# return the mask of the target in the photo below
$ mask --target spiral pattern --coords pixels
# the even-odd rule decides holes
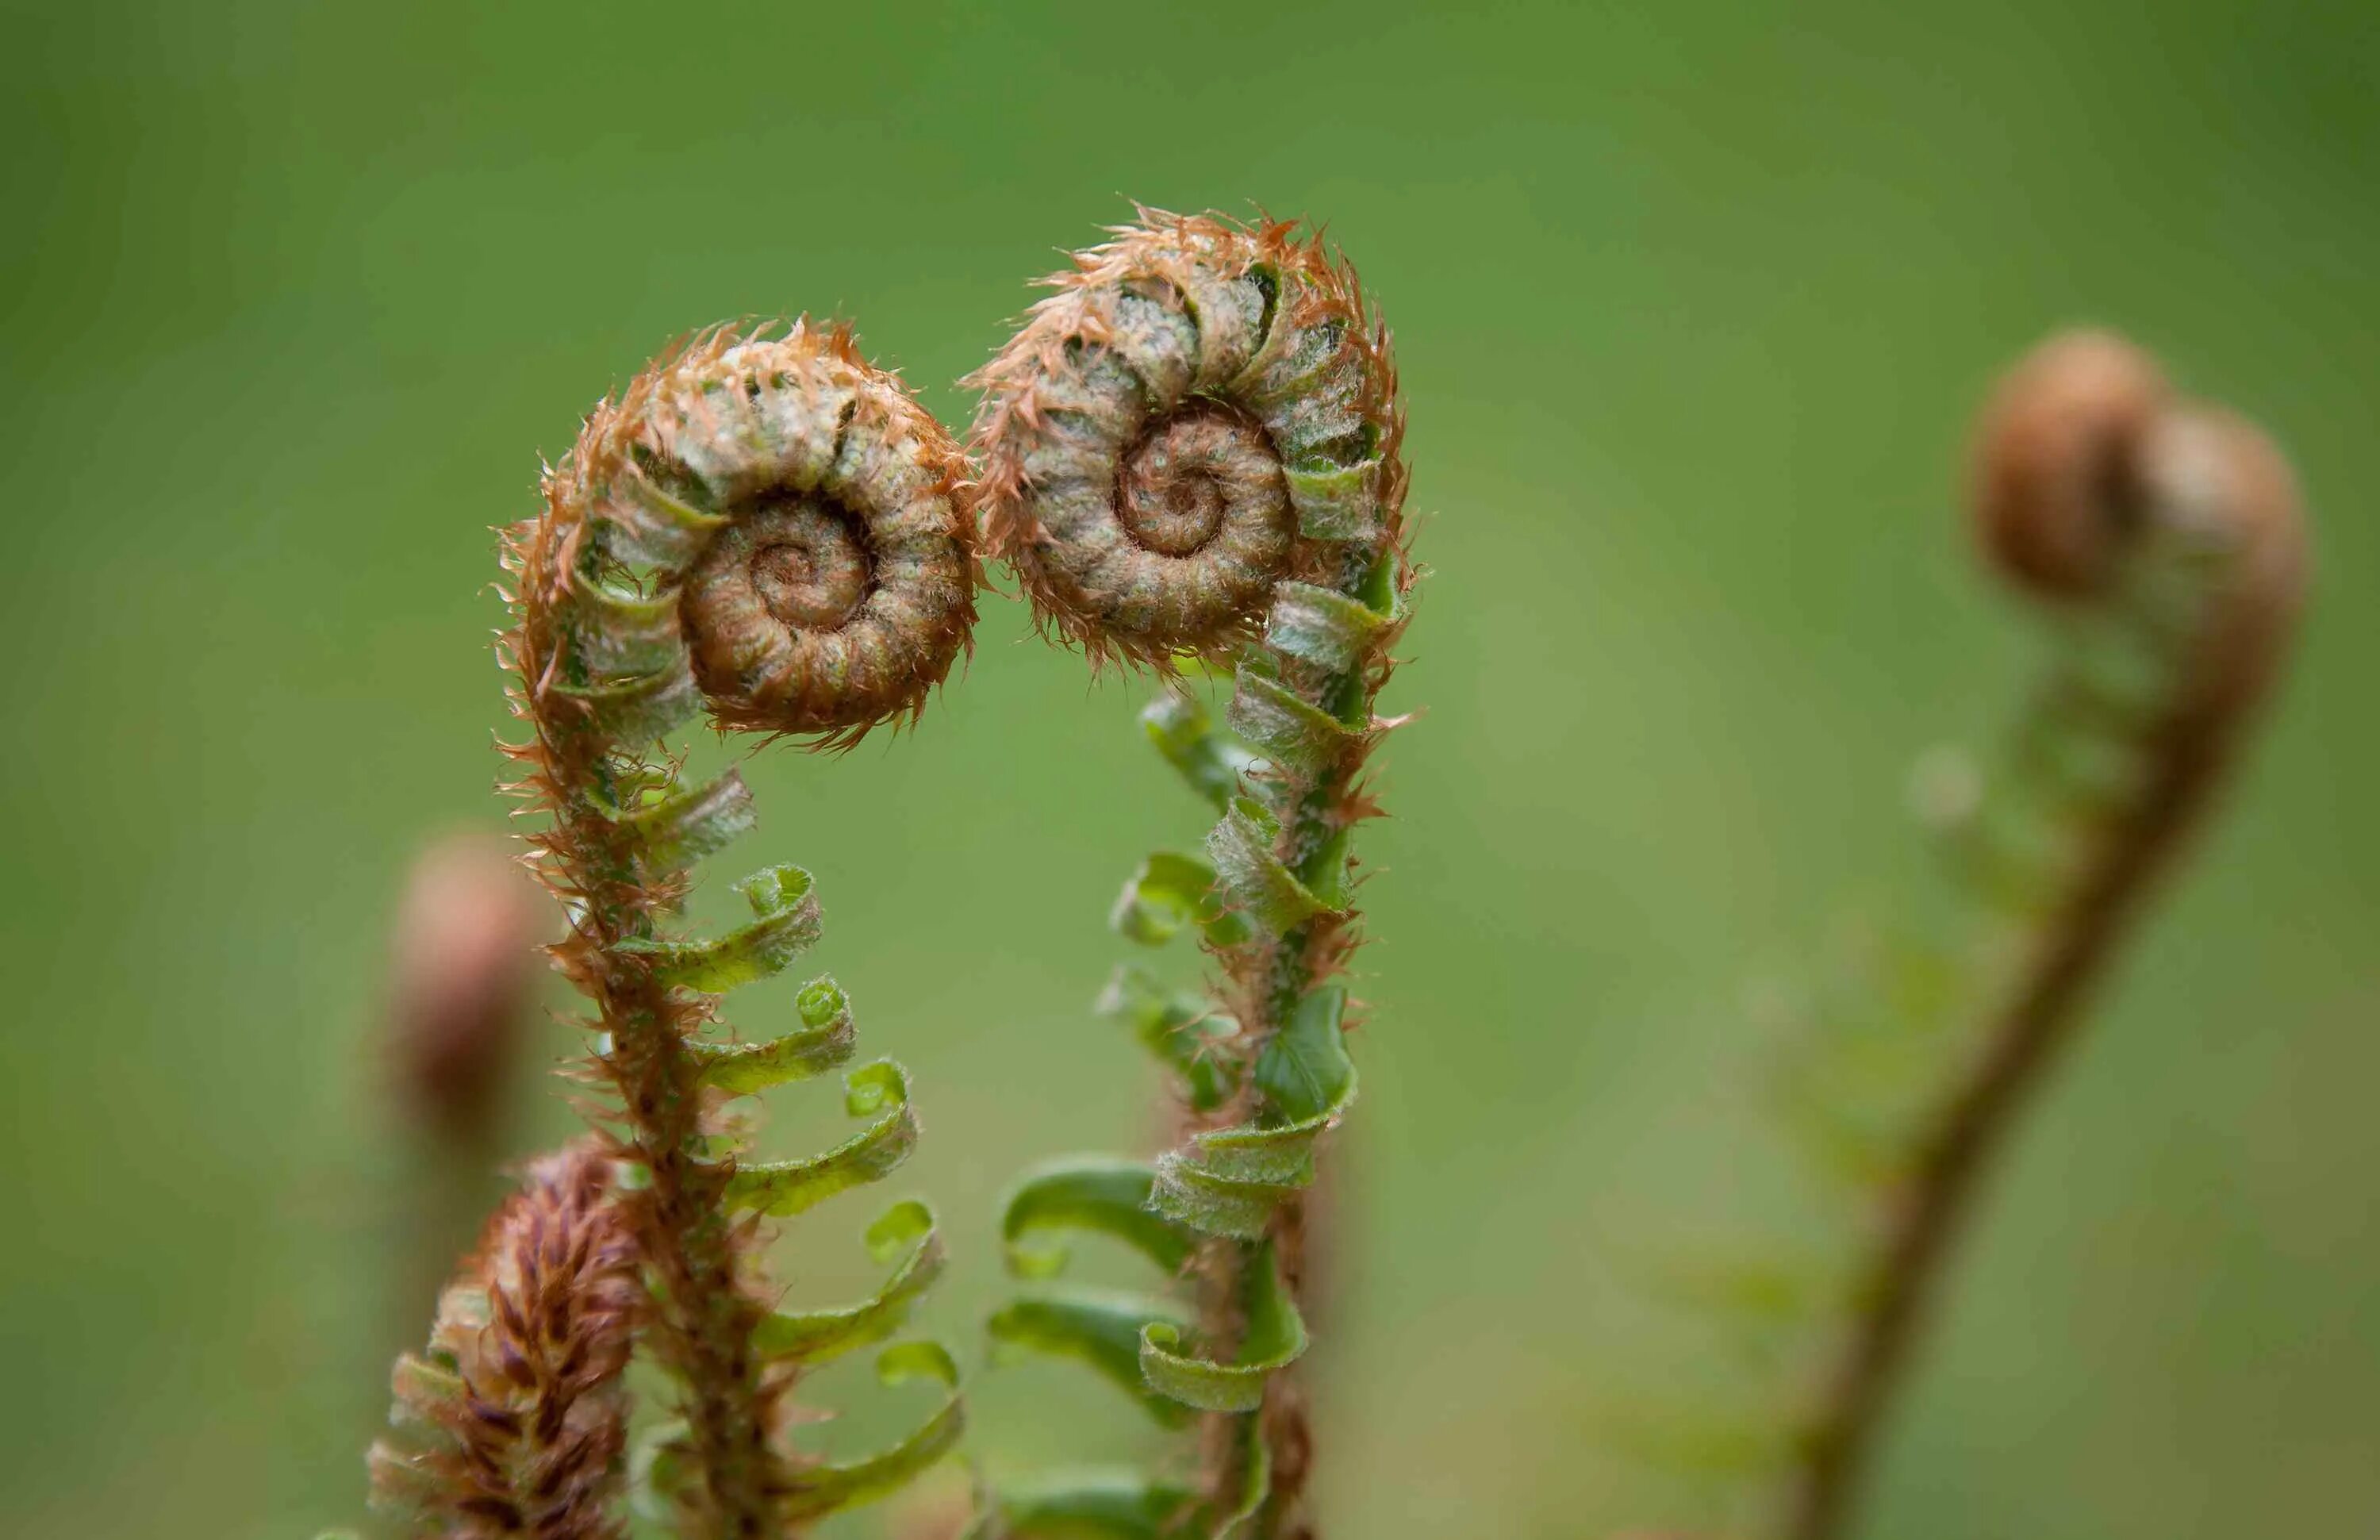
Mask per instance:
[[[888,374],[863,360],[845,328],[819,329],[803,320],[774,337],[767,329],[716,328],[657,365],[590,419],[569,465],[599,560],[580,609],[580,654],[604,676],[590,685],[663,698],[697,689],[720,726],[850,741],[872,726],[915,713],[968,641],[975,617],[972,528],[955,505],[964,455],[950,435]]]
[[[917,1136],[905,1071],[885,1060],[845,1076],[845,1108],[870,1126],[820,1156],[783,1161],[751,1160],[743,1122],[720,1103],[825,1072],[848,1059],[855,1037],[842,991],[823,978],[799,991],[800,1028],[769,1040],[710,1037],[720,996],[783,972],[820,938],[819,901],[808,872],[778,863],[736,882],[752,918],[709,939],[680,930],[693,868],[754,826],[751,794],[735,769],[693,783],[665,740],[706,707],[718,723],[846,746],[872,726],[915,713],[968,640],[976,577],[970,527],[958,510],[959,449],[893,379],[859,358],[845,330],[715,327],[663,357],[589,416],[572,452],[543,477],[544,509],[504,533],[515,624],[497,644],[528,740],[504,748],[523,771],[512,789],[548,821],[529,835],[535,869],[569,913],[570,936],[552,950],[560,970],[594,1005],[590,1073],[616,1096],[607,1152],[642,1173],[621,1201],[654,1297],[644,1338],[677,1388],[681,1419],[655,1426],[630,1465],[639,1509],[670,1512],[684,1534],[721,1537],[791,1534],[827,1513],[882,1496],[949,1450],[964,1422],[953,1364],[930,1342],[896,1344],[877,1360],[884,1378],[927,1377],[953,1391],[926,1423],[891,1449],[852,1461],[819,1462],[783,1442],[784,1399],[808,1366],[891,1336],[941,1266],[929,1211],[899,1204],[868,1235],[879,1253],[908,1252],[881,1290],[856,1305],[789,1314],[768,1309],[756,1233],[741,1209],[788,1217],[898,1169]]]
[[[1142,224],[1077,258],[1011,344],[969,382],[986,393],[973,439],[981,474],[973,489],[990,553],[1012,562],[1044,623],[1097,658],[1158,662],[1184,651],[1220,658],[1252,635],[1284,579],[1334,586],[1378,548],[1402,491],[1394,452],[1401,427],[1383,333],[1369,321],[1352,274],[1283,224],[1242,225],[1211,216],[1184,218],[1144,210]]]

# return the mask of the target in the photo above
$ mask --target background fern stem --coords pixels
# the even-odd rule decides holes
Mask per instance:
[[[1807,1437],[1802,1474],[1784,1533],[1791,1540],[1824,1540],[1845,1532],[1886,1414],[1928,1315],[1975,1192],[2022,1109],[2084,1014],[2090,991],[2116,953],[2156,873],[2171,858],[2219,770],[2218,724],[2176,722],[2168,735],[2156,785],[2136,813],[2112,832],[2089,876],[2050,933],[2017,996],[1991,1030],[1989,1046],[1972,1068],[1893,1205],[1876,1256],[1855,1289],[1860,1310],[1851,1340],[1820,1397],[1821,1413]]]
[[[397,1113],[401,1161],[388,1193],[382,1294],[400,1319],[391,1321],[390,1354],[416,1338],[424,1303],[434,1302],[509,1186],[494,1174],[504,1156],[519,1060],[536,1017],[532,993],[543,970],[540,945],[553,931],[552,908],[520,867],[513,843],[472,832],[438,836],[418,851],[403,885],[389,936],[390,965],[379,1056],[384,1097]]]
[[[1975,1052],[1937,1107],[1882,1214],[1880,1233],[1852,1288],[1853,1316],[1806,1426],[1779,1533],[1787,1540],[1828,1540],[1848,1533],[1880,1432],[1947,1275],[1947,1265],[1995,1155],[2068,1041],[2150,896],[2204,818],[2274,673],[2293,623],[2301,588],[2302,538],[2292,479],[2277,449],[2248,423],[2171,398],[2153,361],[2113,336],[2079,333],[2049,341],[2011,372],[1985,418],[1977,449],[1978,525],[1988,556],[2035,600],[2110,612],[2145,636],[2157,662],[2155,699],[2136,723],[2116,729],[2131,771],[2107,801],[2086,808],[2082,832],[2027,941]],[[2087,691],[2070,660],[2019,734],[2019,742],[2053,740]],[[2155,587],[2180,576],[2180,603],[2159,610]]]

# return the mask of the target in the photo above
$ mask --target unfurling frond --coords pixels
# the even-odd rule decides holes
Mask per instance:
[[[820,940],[820,905],[807,870],[775,864],[736,883],[752,917],[720,937],[689,937],[674,928],[694,867],[755,827],[751,794],[737,771],[689,785],[661,739],[706,708],[716,723],[844,747],[873,726],[913,718],[966,643],[974,618],[972,531],[953,498],[962,463],[954,443],[892,377],[860,358],[846,330],[785,327],[714,328],[662,358],[590,415],[571,454],[544,478],[544,511],[505,533],[516,624],[500,645],[529,741],[508,751],[526,771],[518,789],[547,821],[529,836],[533,867],[565,905],[573,927],[555,959],[594,1007],[593,1077],[614,1090],[622,1207],[653,1301],[642,1336],[674,1385],[678,1408],[633,1461],[640,1508],[673,1515],[684,1534],[722,1539],[789,1534],[834,1509],[878,1496],[949,1447],[960,1425],[955,1395],[910,1439],[869,1461],[820,1466],[789,1447],[782,1401],[808,1365],[891,1336],[942,1265],[929,1214],[917,1203],[896,1204],[875,1232],[879,1244],[908,1253],[879,1295],[845,1309],[790,1314],[772,1309],[749,1210],[783,1218],[897,1170],[917,1136],[905,1072],[888,1061],[850,1073],[847,1104],[869,1127],[824,1156],[773,1162],[752,1159],[727,1101],[840,1068],[856,1045],[847,999],[830,978],[815,979],[796,995],[797,1028],[759,1041],[711,1035],[722,993],[778,976]],[[929,1377],[956,1388],[941,1350],[914,1343],[884,1351],[887,1378]]]
[[[650,742],[705,707],[722,726],[850,742],[873,725],[914,715],[967,643],[975,619],[972,530],[952,498],[965,463],[950,435],[891,376],[865,363],[846,330],[797,322],[783,332],[716,327],[644,373],[590,417],[572,454],[547,479],[550,556],[524,577],[524,603],[549,610],[573,653],[561,675],[535,682],[629,743]],[[529,554],[537,534],[524,530],[519,549]]]
[[[1074,1356],[1119,1382],[1163,1424],[1207,1413],[1207,1470],[1196,1491],[1109,1479],[1000,1493],[984,1527],[1007,1535],[1297,1534],[1310,1431],[1286,1370],[1307,1346],[1300,1307],[1305,1204],[1318,1141],[1353,1102],[1356,1078],[1343,1041],[1349,1000],[1340,976],[1357,940],[1351,832],[1373,809],[1357,787],[1366,756],[1389,725],[1372,716],[1415,575],[1404,553],[1402,422],[1387,339],[1345,267],[1291,226],[1145,212],[1141,223],[1077,259],[1017,336],[979,375],[978,501],[991,552],[1013,563],[1044,624],[1093,658],[1170,670],[1193,656],[1235,681],[1221,724],[1175,682],[1144,718],[1159,752],[1221,817],[1197,855],[1152,855],[1127,881],[1111,916],[1120,935],[1150,946],[1193,931],[1217,963],[1205,989],[1172,990],[1135,968],[1121,972],[1101,1002],[1173,1072],[1189,1137],[1152,1164],[1075,1158],[1033,1173],[1011,1194],[1003,1223],[1013,1267],[1043,1276],[1064,1264],[1049,1233],[1075,1227],[1113,1234],[1191,1284],[1192,1300],[1046,1291],[1022,1297],[992,1319],[999,1345]]]
[[[2051,339],[2009,374],[1982,418],[1973,469],[1975,530],[1989,563],[2044,613],[2056,642],[2052,666],[1994,764],[1931,763],[1920,796],[1948,859],[1928,936],[1889,940],[1803,1024],[1783,1065],[1781,1105],[1852,1254],[1818,1267],[1755,1258],[1734,1271],[1791,1304],[1754,1323],[1740,1289],[1713,1296],[1736,1328],[1762,1336],[1766,1361],[1792,1366],[1792,1383],[1772,1392],[1759,1506],[1780,1540],[1828,1540],[1845,1533],[1863,1473],[1979,1182],[2172,861],[2204,815],[2284,653],[2300,602],[2304,540],[2289,467],[2267,439],[2237,418],[2177,397],[2149,358],[2118,338],[2087,332]]]

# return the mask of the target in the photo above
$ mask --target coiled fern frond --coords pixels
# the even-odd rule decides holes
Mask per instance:
[[[1918,800],[1938,830],[1946,879],[1925,905],[1925,930],[1891,939],[1804,1013],[1783,1061],[1779,1099],[1820,1200],[1846,1238],[1840,1264],[1756,1256],[1700,1279],[1702,1293],[1761,1340],[1758,1359],[1782,1370],[1747,1438],[1767,1450],[1747,1507],[1755,1528],[1787,1540],[1828,1540],[1846,1532],[1878,1431],[1943,1279],[1949,1254],[1995,1152],[2085,1012],[2093,990],[2208,806],[2285,654],[2300,601],[2305,545],[2289,468],[2265,435],[2235,417],[2178,398],[2149,358],[2112,335],[2086,333],[2053,338],[2010,373],[1984,415],[1974,456],[1975,527],[1985,556],[2049,620],[2055,649],[2050,670],[1990,768],[1937,757],[1923,768]]]
[[[945,1351],[923,1341],[887,1349],[878,1362],[885,1378],[929,1377],[950,1392],[923,1426],[893,1449],[844,1465],[802,1459],[783,1438],[783,1399],[809,1366],[891,1337],[943,1264],[931,1214],[915,1201],[893,1205],[868,1235],[893,1273],[876,1295],[847,1309],[793,1314],[773,1309],[759,1259],[760,1219],[792,1215],[896,1170],[917,1138],[905,1071],[885,1060],[846,1074],[846,1109],[867,1125],[823,1155],[777,1162],[751,1158],[729,1100],[844,1067],[856,1046],[848,1000],[830,977],[796,993],[797,1026],[776,1037],[745,1041],[716,1032],[720,996],[781,972],[819,939],[820,911],[809,874],[775,865],[736,883],[753,918],[715,940],[680,935],[677,921],[695,866],[754,827],[752,797],[736,770],[692,785],[662,739],[706,709],[717,724],[844,746],[875,725],[913,717],[966,642],[974,616],[972,533],[953,500],[962,461],[954,443],[892,378],[862,360],[844,329],[789,328],[714,328],[662,358],[589,416],[572,453],[544,476],[544,510],[504,535],[515,624],[499,645],[527,741],[506,749],[524,772],[516,791],[543,821],[528,837],[533,869],[566,909],[571,934],[553,950],[559,968],[591,1003],[589,1079],[612,1091],[602,1153],[619,1173],[613,1205],[650,1300],[637,1312],[640,1339],[674,1385],[674,1418],[633,1460],[637,1502],[688,1536],[777,1536],[895,1486],[950,1448],[962,1427],[954,1370]],[[578,1529],[528,1529],[540,1534],[616,1534],[597,1483]]]
[[[1013,1535],[1301,1534],[1312,1433],[1289,1366],[1304,1352],[1305,1202],[1319,1141],[1354,1097],[1345,964],[1360,939],[1352,841],[1355,825],[1377,811],[1361,783],[1366,756],[1393,723],[1373,715],[1415,573],[1405,552],[1402,420],[1388,339],[1346,266],[1292,226],[1142,212],[1141,222],[1077,258],[1011,344],[972,382],[986,393],[975,432],[977,498],[991,554],[1013,563],[1044,624],[1094,660],[1174,669],[1193,661],[1232,680],[1232,702],[1219,725],[1177,678],[1143,718],[1155,747],[1220,818],[1198,852],[1153,855],[1130,879],[1113,914],[1120,933],[1150,945],[1195,934],[1215,964],[1202,988],[1172,990],[1136,968],[1120,971],[1101,1002],[1175,1072],[1182,1142],[1152,1163],[1083,1157],[1036,1170],[1011,1193],[1002,1222],[1013,1270],[1039,1279],[1064,1266],[1051,1232],[1095,1230],[1122,1239],[1183,1288],[1167,1298],[1038,1289],[992,1317],[997,1343],[1079,1357],[1115,1381],[1163,1426],[1204,1420],[1204,1461],[1195,1481],[1111,1475],[1011,1489],[995,1497],[984,1531]]]

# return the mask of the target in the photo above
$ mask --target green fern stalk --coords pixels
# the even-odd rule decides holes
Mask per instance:
[[[1186,1300],[1039,1290],[992,1318],[1001,1344],[1081,1357],[1122,1385],[1162,1425],[1205,1417],[1203,1466],[1195,1485],[1113,1476],[1002,1493],[985,1527],[1013,1535],[1311,1534],[1303,1498],[1314,1434],[1290,1366],[1304,1352],[1305,1205],[1318,1141],[1354,1098],[1345,967],[1360,938],[1351,837],[1376,809],[1362,787],[1366,756],[1394,722],[1373,716],[1415,573],[1404,552],[1402,424],[1387,332],[1369,313],[1351,271],[1293,228],[1143,212],[1142,222],[1077,259],[1011,345],[972,382],[987,394],[975,432],[980,511],[991,552],[1013,563],[1043,625],[1093,659],[1172,670],[1192,661],[1234,681],[1220,727],[1177,680],[1145,714],[1154,746],[1220,817],[1199,853],[1152,855],[1125,885],[1115,928],[1145,943],[1195,931],[1216,964],[1205,990],[1172,992],[1135,968],[1121,971],[1102,1001],[1176,1073],[1184,1142],[1151,1164],[1078,1158],[1036,1170],[1011,1194],[1002,1220],[1014,1270],[1046,1277],[1064,1264],[1047,1231],[1088,1228],[1119,1236],[1186,1287]]]

